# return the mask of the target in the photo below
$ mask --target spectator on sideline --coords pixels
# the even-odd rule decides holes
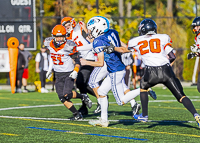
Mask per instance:
[[[21,88],[22,84],[22,77],[24,70],[25,65],[25,61],[24,57],[21,52],[18,52],[18,59],[17,64],[16,79],[16,93],[21,93],[22,92]]]
[[[46,81],[46,74],[48,70],[50,56],[48,55],[46,51],[46,47],[43,45],[40,49],[40,53],[37,53],[35,60],[36,62],[36,73],[39,73],[40,74],[41,88],[41,93],[48,93],[48,91],[45,87]]]
[[[24,87],[24,88],[23,92],[26,93],[28,92],[27,87],[26,89],[27,84],[28,76],[29,78],[28,73],[29,75],[28,66],[29,60],[31,60],[32,56],[32,55],[29,51],[25,50],[24,51],[25,46],[22,42],[19,46],[19,53],[20,51],[23,56],[24,56],[25,62],[24,71],[22,77],[22,84]]]

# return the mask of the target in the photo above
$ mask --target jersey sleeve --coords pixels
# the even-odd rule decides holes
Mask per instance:
[[[172,39],[168,36],[170,35],[166,35],[162,38],[166,39],[164,41],[164,49],[168,46],[172,47]]]
[[[165,38],[164,49],[166,54],[167,54],[173,50],[172,45],[172,39],[168,36],[170,35],[165,35],[164,40]]]
[[[97,54],[103,51],[103,48],[106,46],[103,41],[98,39],[94,39],[93,44],[93,50],[92,48],[93,53],[97,53]]]

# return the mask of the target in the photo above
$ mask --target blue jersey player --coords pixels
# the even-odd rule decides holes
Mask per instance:
[[[103,48],[110,45],[111,42],[114,46],[121,46],[119,37],[118,32],[112,29],[109,29],[109,21],[104,17],[99,16],[95,16],[88,21],[87,26],[88,31],[91,38],[95,38],[93,42],[93,48],[92,50],[98,55],[98,59],[96,62],[90,61],[88,61],[84,59],[80,59],[81,64],[84,65],[88,65],[97,67],[101,67],[104,65],[104,61],[105,61],[107,65],[107,69],[109,73],[101,85],[98,89],[98,93],[100,97],[101,113],[101,118],[98,120],[88,122],[93,125],[98,125],[103,127],[107,127],[109,123],[108,120],[108,112],[107,114],[108,104],[107,95],[110,89],[111,89],[118,105],[122,105],[127,103],[130,101],[136,102],[133,100],[136,96],[140,94],[140,89],[138,89],[124,93],[124,89],[123,85],[125,73],[125,66],[122,62],[121,58],[121,54],[117,52],[112,52],[114,53],[107,54],[103,52]]]

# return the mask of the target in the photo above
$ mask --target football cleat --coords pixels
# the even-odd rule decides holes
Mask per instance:
[[[92,102],[89,98],[87,94],[83,94],[83,98],[82,101],[86,104],[89,109],[92,107]]]
[[[77,113],[75,113],[73,118],[69,119],[73,121],[78,120],[82,120],[83,118],[82,114],[79,112]]]
[[[142,114],[141,112],[141,114],[137,115],[138,114],[134,115],[134,117],[137,121],[146,122],[148,121],[148,116],[143,117]]]
[[[155,101],[157,98],[157,96],[155,92],[150,88],[148,89],[148,93]]]
[[[195,113],[194,117],[197,123],[199,128],[200,128],[200,115],[196,113]]]
[[[109,123],[109,121],[102,120],[100,117],[99,120],[93,120],[89,121],[89,124],[95,126],[108,127]]]
[[[82,105],[79,109],[78,111],[81,112],[82,115],[88,115],[88,110],[86,106]]]
[[[139,114],[139,111],[141,108],[140,104],[136,103],[132,108],[132,115],[134,118],[134,115]]]
[[[94,111],[94,113],[97,113],[101,112],[101,107],[99,103],[97,101],[97,107]]]

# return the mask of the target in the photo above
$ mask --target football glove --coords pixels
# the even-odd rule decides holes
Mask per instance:
[[[69,76],[70,77],[73,79],[76,79],[78,74],[77,71],[73,71]]]
[[[108,54],[112,53],[113,51],[114,53],[114,49],[115,47],[111,42],[110,45],[105,47],[104,49],[104,53],[105,52]]]
[[[188,60],[193,58],[197,56],[196,54],[191,52],[192,53],[188,53],[187,55],[187,58]]]
[[[193,44],[193,46],[190,46],[191,51],[195,53],[196,52],[200,52],[200,48],[199,45]]]
[[[52,75],[52,71],[48,71],[46,74],[46,78],[50,80],[50,79]]]

